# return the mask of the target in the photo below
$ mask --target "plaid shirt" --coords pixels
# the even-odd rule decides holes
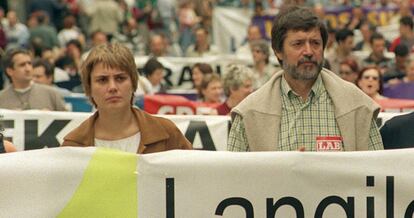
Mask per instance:
[[[282,105],[281,128],[279,134],[279,141],[278,150],[286,151],[297,150],[301,147],[305,147],[305,151],[316,151],[316,136],[341,136],[340,131],[335,118],[333,103],[326,90],[322,81],[321,76],[319,76],[312,88],[306,101],[304,102],[301,97],[295,94],[291,89],[283,77],[281,81]],[[241,116],[237,114],[233,121],[229,137],[227,149],[230,151],[249,151],[249,149],[244,124]],[[374,119],[371,121],[369,149],[374,150],[382,149],[382,143],[380,135]]]

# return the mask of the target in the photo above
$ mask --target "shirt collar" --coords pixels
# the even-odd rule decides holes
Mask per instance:
[[[314,96],[317,98],[323,93],[324,89],[324,87],[322,81],[321,75],[320,72],[316,80],[311,89],[311,91],[309,94],[309,96]],[[288,97],[289,98],[291,98],[295,96],[299,96],[298,94],[293,91],[287,82],[284,75],[283,74],[281,81],[281,86],[282,94]]]

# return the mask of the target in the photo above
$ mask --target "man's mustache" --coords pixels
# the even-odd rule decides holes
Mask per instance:
[[[306,63],[311,63],[315,65],[319,64],[318,63],[317,61],[312,59],[312,57],[306,57],[305,55],[305,57],[300,60],[299,59],[298,65]]]

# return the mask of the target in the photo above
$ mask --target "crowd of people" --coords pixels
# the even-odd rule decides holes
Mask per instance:
[[[410,1],[379,1],[380,7],[392,4],[401,9],[395,15],[399,26],[399,37],[389,42],[367,18],[362,10],[363,6],[373,2],[345,1],[335,5],[353,5],[352,18],[346,23],[334,26],[325,16],[321,2],[295,1],[280,1],[150,0],[93,0],[89,1],[51,0],[32,0],[21,6],[26,10],[24,23],[20,21],[17,11],[22,11],[5,4],[0,12],[0,46],[3,50],[3,60],[0,102],[1,109],[24,110],[32,109],[60,111],[66,110],[63,97],[75,92],[85,93],[96,109],[96,113],[65,137],[64,146],[92,146],[117,147],[128,144],[121,150],[140,153],[148,153],[173,149],[191,149],[191,145],[172,123],[164,119],[154,117],[134,107],[134,95],[164,94],[170,87],[163,80],[165,66],[160,62],[160,57],[201,57],[216,56],[221,53],[212,40],[212,16],[215,4],[236,5],[254,10],[253,16],[261,16],[268,12],[276,14],[270,38],[265,35],[260,26],[252,22],[246,29],[246,40],[234,50],[235,55],[251,57],[252,64],[228,64],[219,75],[208,63],[195,63],[191,69],[193,88],[198,94],[198,101],[205,103],[213,109],[206,114],[217,115],[232,115],[232,125],[229,137],[228,151],[288,150],[321,151],[318,142],[327,138],[338,145],[334,150],[376,150],[384,148],[381,137],[390,137],[391,125],[387,125],[387,136],[381,135],[375,121],[380,109],[375,101],[391,98],[414,98],[414,92],[388,96],[382,91],[404,85],[414,85],[414,59],[410,58],[414,47],[414,24],[411,10],[405,11],[400,8]],[[138,73],[134,58],[148,57],[148,61]],[[403,145],[386,144],[385,148],[408,147],[414,145],[410,142]],[[361,32],[362,41],[354,42],[355,31]],[[165,129],[154,135],[150,129]],[[277,63],[269,61],[273,55],[277,58]],[[291,7],[290,2],[305,7]],[[356,51],[365,52],[366,56],[357,55]],[[274,129],[270,135],[264,128]],[[13,146],[6,141],[7,147]]]

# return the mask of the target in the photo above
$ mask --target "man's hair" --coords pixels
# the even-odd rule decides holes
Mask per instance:
[[[401,57],[405,57],[409,55],[409,51],[408,46],[402,43],[399,44],[395,47],[394,52],[395,56]]]
[[[14,67],[14,60],[13,60],[16,55],[21,54],[29,55],[30,57],[30,53],[28,50],[20,48],[14,48],[16,49],[11,49],[6,52],[3,58],[3,69],[6,75],[10,82],[13,82],[12,79],[7,72],[8,67],[9,68],[13,69]]]
[[[54,73],[54,66],[47,61],[48,60],[40,59],[35,59],[33,62],[33,68],[39,67],[43,67],[45,70],[45,74],[47,78],[53,77]]]
[[[104,66],[123,71],[129,75],[131,79],[133,92],[135,92],[137,85],[138,78],[137,67],[135,63],[134,57],[130,50],[122,44],[117,43],[109,44],[105,44],[99,45],[93,48],[86,59],[82,64],[81,69],[81,77],[82,83],[85,93],[90,99],[93,104],[95,104],[91,98],[91,74],[94,68],[97,64],[102,63]],[[132,104],[132,98],[131,101]]]
[[[323,49],[326,46],[328,37],[327,29],[322,20],[320,20],[312,10],[308,8],[296,6],[289,6],[280,11],[275,18],[274,22],[272,27],[271,34],[272,47],[274,51],[279,52],[283,52],[283,44],[287,34],[288,30],[301,31],[308,31],[314,28],[319,28],[321,36],[323,43]],[[282,64],[281,60],[278,61]]]
[[[381,33],[375,32],[371,35],[370,40],[370,44],[373,44],[374,40],[384,40],[385,42],[385,38],[384,37]]]
[[[405,16],[401,17],[399,21],[400,25],[402,25],[409,26],[409,27],[412,31],[414,27],[414,23],[412,17],[408,16]]]
[[[28,50],[20,48],[15,48],[17,49],[11,49],[6,52],[4,58],[3,57],[3,62],[4,70],[6,70],[8,68],[13,68],[14,66],[14,59],[13,61],[14,56],[19,55],[17,54],[22,54],[29,55],[30,57],[30,52]]]
[[[225,75],[223,79],[223,86],[224,92],[227,97],[229,97],[232,89],[239,89],[239,87],[243,85],[243,83],[247,80],[251,80],[253,83],[253,73],[250,68],[247,67],[243,65],[231,64],[229,64],[225,69]]]
[[[152,75],[157,69],[164,69],[164,66],[154,57],[152,57],[146,62],[143,68],[143,72],[146,77],[148,77]]]
[[[345,28],[338,30],[335,35],[335,39],[338,44],[341,42],[345,41],[348,37],[353,36],[354,36],[354,35],[353,31],[350,30],[346,28]]]
[[[72,39],[68,41],[65,46],[68,47],[69,45],[73,45],[78,48],[81,53],[82,51],[82,45],[79,40],[75,39]]]
[[[269,44],[264,40],[254,40],[256,41],[252,41],[251,46],[252,52],[255,49],[257,49],[264,54],[265,54],[266,58],[266,64],[270,63],[269,62],[269,58],[270,54]]]

